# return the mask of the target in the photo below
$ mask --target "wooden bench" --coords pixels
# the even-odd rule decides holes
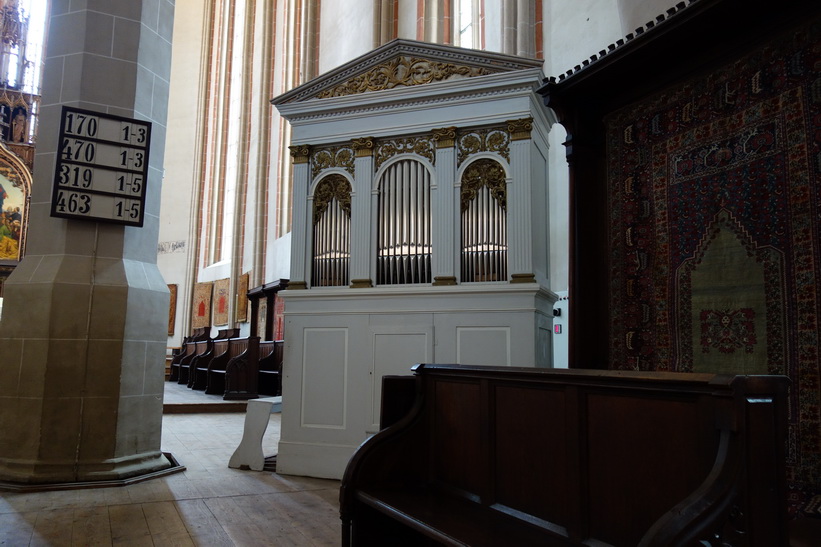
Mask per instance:
[[[258,393],[271,396],[277,396],[281,395],[281,390],[283,355],[283,340],[276,341],[264,341],[260,342],[259,354],[260,352],[259,362]]]
[[[185,337],[180,351],[175,355],[170,364],[170,372],[167,381],[178,382],[179,379],[180,365],[183,359],[188,358],[192,355],[195,349],[195,341],[207,339],[209,329],[203,328],[198,328],[189,336]]]
[[[244,400],[257,398],[257,376],[259,353],[259,337],[250,337],[246,338],[231,338],[228,342],[227,351],[211,360],[206,373],[207,380],[205,392],[209,394],[222,394],[224,399]]]
[[[190,373],[193,363],[194,365],[199,357],[210,352],[212,345],[212,341],[209,337],[205,339],[195,341],[189,344],[193,346],[193,351],[185,356],[179,363],[179,371],[177,381],[179,384],[183,384],[190,387],[189,381],[191,377]]]
[[[214,340],[211,351],[205,356],[201,355],[192,362],[190,373],[189,386],[195,390],[206,390],[208,383],[208,371],[213,367],[224,367],[224,362],[227,363],[228,357],[229,344],[231,339],[226,338]]]
[[[228,361],[225,371],[225,390],[223,399],[230,400],[245,400],[258,398],[259,343],[260,337],[248,337],[246,345],[246,349],[241,353]]]
[[[786,492],[784,468],[787,378],[778,376],[721,376],[706,374],[651,373],[581,370],[572,371],[447,365],[416,365],[415,375],[383,383],[383,426],[388,426],[362,444],[353,456],[345,472],[340,491],[340,511],[343,524],[342,546],[377,545],[576,545],[657,546],[705,544],[786,545]],[[412,411],[404,413],[390,402],[413,400]]]

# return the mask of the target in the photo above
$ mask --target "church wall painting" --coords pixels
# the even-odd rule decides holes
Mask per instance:
[[[248,304],[249,302],[247,294],[249,289],[250,273],[240,275],[237,292],[237,307],[236,318],[237,322],[244,322],[248,321]]]
[[[196,328],[209,327],[211,323],[211,307],[213,282],[204,282],[195,284],[194,289],[192,315],[192,328]]]
[[[169,292],[170,294],[169,309],[168,330],[167,335],[169,336],[173,336],[175,331],[176,311],[178,288],[177,284],[168,284]]]
[[[25,194],[21,183],[16,184],[6,176],[11,174],[5,169],[0,168],[0,260],[9,260],[18,261],[20,258],[22,235],[24,223],[25,205]]]
[[[215,326],[227,325],[229,317],[230,280],[229,278],[217,280],[214,284],[214,320],[213,322]]]

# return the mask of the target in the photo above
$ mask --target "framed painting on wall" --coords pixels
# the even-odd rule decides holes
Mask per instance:
[[[176,310],[177,298],[178,286],[175,284],[168,284],[169,294],[170,292],[169,309],[169,314],[168,327],[167,336],[173,336],[175,331]]]
[[[236,307],[237,305],[236,322],[248,322],[248,305],[249,301],[248,296],[250,272],[240,275],[237,292],[237,300]]]
[[[192,328],[210,327],[210,323],[213,282],[195,283],[194,292],[192,314]]]
[[[214,317],[214,325],[216,326],[228,324],[229,314],[229,305],[230,279],[226,278],[218,280],[214,283],[214,300],[215,304]]]

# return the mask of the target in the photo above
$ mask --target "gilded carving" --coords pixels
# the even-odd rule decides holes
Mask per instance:
[[[290,154],[293,160],[294,164],[301,164],[308,163],[310,155],[311,147],[308,145],[293,145],[289,146]]]
[[[426,158],[432,163],[435,163],[435,157],[433,139],[430,137],[410,137],[395,139],[379,142],[376,149],[375,158],[375,164],[377,169],[387,160],[398,154],[407,153],[414,153]]]
[[[367,137],[363,138],[354,139],[351,141],[351,145],[355,153],[355,157],[367,157],[373,155],[374,141],[373,137]]]
[[[508,127],[512,141],[529,139],[533,126],[533,118],[522,118],[520,119],[507,121]]]
[[[482,129],[466,131],[459,134],[457,144],[457,164],[460,165],[471,155],[481,152],[493,152],[498,154],[502,157],[509,163],[510,159],[509,149],[510,137],[507,131],[499,128],[491,128],[487,129]]]
[[[466,66],[434,61],[422,58],[401,56],[381,64],[364,73],[334,87],[318,94],[316,98],[325,98],[343,96],[367,92],[384,90],[402,86],[411,86],[446,80],[455,76],[468,77],[485,75],[493,72],[485,68]]]
[[[345,145],[341,147],[328,147],[315,150],[312,155],[312,174],[315,178],[322,170],[334,167],[342,168],[354,175],[355,168],[354,161],[354,149]]]
[[[352,188],[349,181],[343,176],[338,174],[333,174],[326,177],[317,185],[313,198],[313,221],[315,225],[325,212],[333,199],[336,199],[339,203],[341,208],[350,219],[351,212],[351,196]]]
[[[457,133],[457,128],[454,126],[432,130],[433,138],[437,148],[446,148],[454,146]]]
[[[460,203],[462,213],[466,211],[470,203],[484,186],[487,186],[491,194],[502,209],[506,209],[506,178],[505,171],[499,163],[490,159],[482,159],[470,164],[463,174],[461,182]]]

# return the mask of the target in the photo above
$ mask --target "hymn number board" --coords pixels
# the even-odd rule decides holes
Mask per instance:
[[[50,216],[66,218],[110,222],[139,227],[143,226],[151,126],[148,122],[64,106],[61,121],[58,156],[56,164]]]

